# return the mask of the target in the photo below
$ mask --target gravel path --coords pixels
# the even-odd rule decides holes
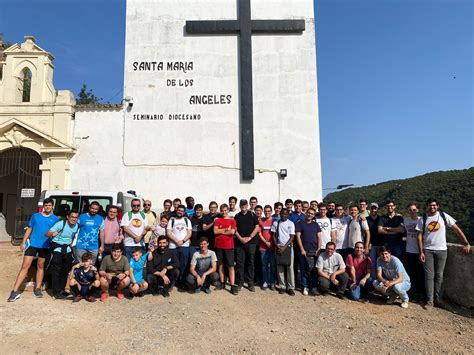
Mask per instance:
[[[1,247],[0,252],[1,276],[0,283],[0,307],[1,353],[157,353],[242,353],[339,353],[343,352],[370,353],[390,353],[435,352],[474,353],[473,319],[472,312],[467,311],[457,314],[438,309],[427,311],[412,302],[406,311],[397,305],[389,306],[379,303],[365,304],[337,299],[331,296],[321,297],[279,295],[275,292],[258,290],[254,293],[244,290],[236,297],[225,291],[194,295],[173,291],[169,300],[159,296],[146,295],[146,297],[120,301],[111,296],[105,304],[98,302],[92,304],[82,301],[78,304],[73,304],[69,301],[54,300],[48,296],[43,299],[35,299],[31,291],[25,291],[17,302],[11,303],[5,302],[21,261],[21,256],[17,249]]]

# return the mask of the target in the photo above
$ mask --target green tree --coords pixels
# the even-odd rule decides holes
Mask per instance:
[[[81,88],[79,93],[77,94],[76,101],[77,104],[98,104],[103,99],[98,97],[94,94],[92,89],[87,90],[87,88],[86,84],[83,84],[82,88]]]

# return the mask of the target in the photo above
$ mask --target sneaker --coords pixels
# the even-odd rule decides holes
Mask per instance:
[[[286,290],[282,288],[281,287],[278,291],[279,294],[283,294],[286,293]]]
[[[72,303],[77,303],[81,301],[82,300],[82,296],[79,294],[80,295],[76,295],[73,300]]]
[[[34,290],[34,294],[36,298],[43,298],[43,294],[40,288],[35,288]]]
[[[262,290],[266,290],[268,288],[268,284],[265,282],[264,282],[261,287]]]
[[[338,293],[340,292],[336,293],[336,297],[342,300],[343,298],[344,300],[344,293]]]
[[[62,292],[60,292],[53,295],[53,298],[56,300],[63,300],[67,298],[68,296],[68,295]]]
[[[199,294],[201,291],[201,287],[197,287],[194,291],[195,294]]]
[[[386,304],[393,304],[398,297],[396,294],[394,294],[390,295],[387,299]]]
[[[122,290],[118,290],[117,293],[117,298],[120,300],[124,299],[124,294]]]
[[[409,303],[407,302],[409,301],[404,301],[401,303],[401,307],[405,309],[408,308]]]
[[[315,296],[319,296],[320,294],[317,288],[315,287],[311,289],[310,293]]]
[[[102,292],[100,297],[100,301],[103,302],[104,302],[108,299],[109,295],[108,292]]]
[[[168,297],[170,296],[169,289],[165,288],[164,288],[162,292],[163,297],[167,298]]]
[[[302,293],[304,296],[308,296],[309,292],[309,289],[308,288],[304,288]]]
[[[249,284],[248,289],[250,292],[255,292],[255,289],[254,285],[250,285]]]
[[[445,302],[438,300],[440,301],[435,301],[434,304],[435,307],[443,309],[447,309],[447,307],[446,303],[443,303]]]
[[[295,293],[293,289],[290,289],[287,291],[288,295],[293,296],[295,296]]]
[[[8,302],[13,302],[19,299],[20,297],[20,293],[13,291],[12,290],[8,299]]]
[[[275,291],[276,290],[276,286],[272,284],[269,286],[269,288],[271,291]]]
[[[206,294],[210,294],[211,293],[211,289],[208,287],[206,287],[203,289]]]
[[[90,295],[86,297],[86,301],[91,302],[91,303],[96,302],[96,298],[94,296]]]
[[[219,282],[218,282],[215,287],[215,290],[223,290],[225,287],[223,283]]]
[[[231,294],[234,295],[238,295],[239,291],[239,290],[238,286],[234,285],[231,285]]]

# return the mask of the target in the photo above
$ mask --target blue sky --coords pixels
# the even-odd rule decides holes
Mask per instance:
[[[410,177],[432,171],[468,168],[474,166],[473,85],[473,32],[474,2],[470,0],[315,0],[315,6],[323,188],[328,188],[347,183],[360,186],[392,179]],[[50,1],[0,0],[0,30],[10,42],[21,42],[24,35],[35,35],[40,46],[56,56],[54,84],[57,89],[70,89],[76,94],[84,83],[106,102],[119,102],[122,97],[125,26],[125,0],[62,0]]]

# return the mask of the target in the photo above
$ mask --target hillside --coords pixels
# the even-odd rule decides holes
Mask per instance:
[[[398,180],[394,180],[357,188],[352,188],[328,194],[324,200],[325,202],[330,201],[347,205],[362,198],[366,198],[369,202],[377,202],[381,208],[383,214],[385,202],[391,199],[395,200],[398,206],[398,212],[405,215],[407,204],[413,201],[419,203],[420,207],[424,208],[425,201],[430,197],[438,199],[442,210],[453,216],[457,221],[457,223],[470,238],[471,245],[474,239],[474,168],[470,168],[463,170],[458,170],[435,172],[411,178]],[[454,241],[459,240],[451,231],[449,236],[449,240]]]

